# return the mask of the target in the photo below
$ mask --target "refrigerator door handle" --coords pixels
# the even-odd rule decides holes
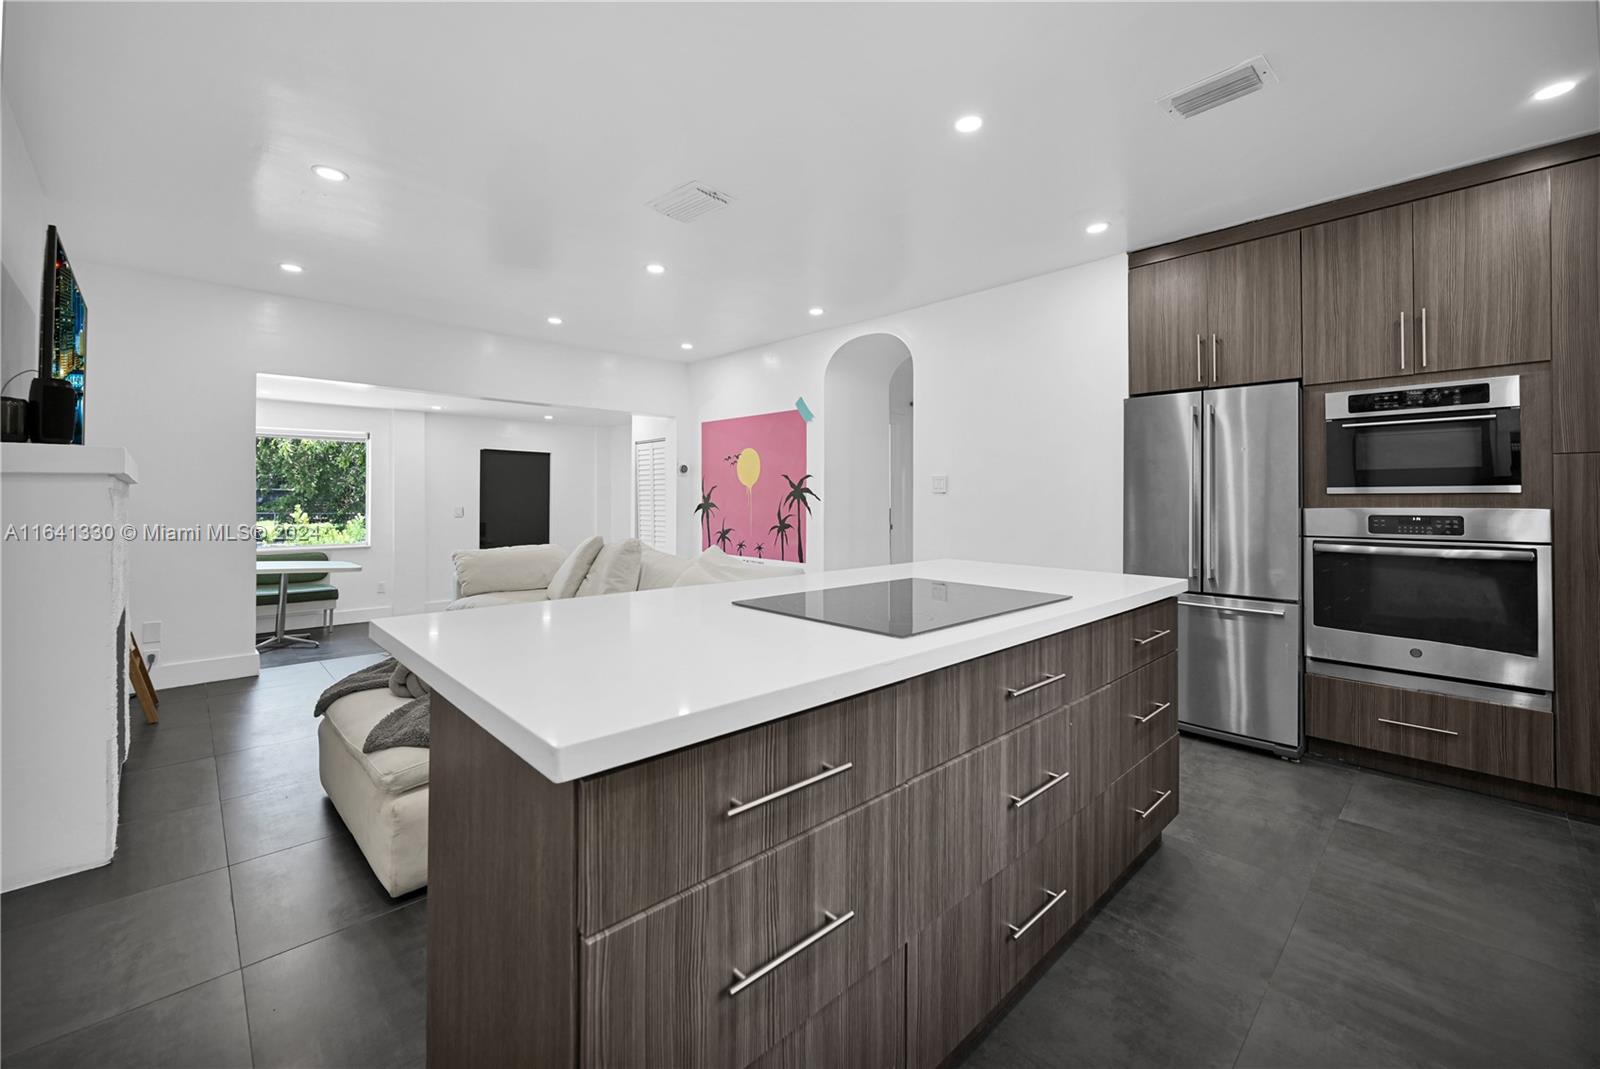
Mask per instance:
[[[1199,406],[1191,406],[1190,495],[1187,526],[1189,574],[1197,584],[1200,579],[1200,563],[1197,557],[1197,545],[1200,540],[1196,537],[1199,520],[1197,503],[1200,495],[1197,474],[1197,469],[1200,453],[1200,417]]]
[[[1180,599],[1177,604],[1187,607],[1205,609],[1220,612],[1228,612],[1277,617],[1283,618],[1286,614],[1285,610],[1277,610],[1217,604]]]
[[[1207,563],[1207,580],[1213,583],[1217,582],[1216,560],[1218,532],[1217,521],[1217,496],[1216,459],[1218,450],[1216,405],[1207,405],[1209,412],[1209,425],[1205,450],[1209,467],[1208,473],[1209,491],[1205,496],[1204,506],[1206,511],[1207,527],[1204,550]]]

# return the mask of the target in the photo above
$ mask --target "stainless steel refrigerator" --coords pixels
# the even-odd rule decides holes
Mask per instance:
[[[1302,750],[1301,708],[1300,386],[1284,383],[1129,398],[1124,405],[1124,572],[1187,578],[1190,590],[1179,598],[1179,714],[1182,728],[1291,754]]]

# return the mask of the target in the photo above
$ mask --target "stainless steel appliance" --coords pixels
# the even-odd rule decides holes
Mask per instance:
[[[1544,694],[1553,689],[1553,661],[1550,512],[1542,509],[1308,509],[1305,515],[1304,554],[1308,609],[1305,643],[1306,656],[1319,660]],[[1440,689],[1420,681],[1415,689]]]
[[[1413,388],[1336,392],[1325,396],[1326,484],[1328,494],[1517,493],[1522,491],[1520,379],[1514,375],[1429,384]]]
[[[1294,754],[1301,750],[1300,390],[1294,382],[1131,398],[1125,404],[1124,572],[1187,578],[1190,592],[1179,598],[1180,724],[1187,729]]]

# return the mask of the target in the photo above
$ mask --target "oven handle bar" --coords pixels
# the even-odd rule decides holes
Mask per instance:
[[[1537,559],[1536,551],[1520,549],[1510,550],[1471,548],[1427,548],[1423,547],[1314,542],[1312,547],[1314,553],[1324,553],[1435,558],[1455,560],[1533,561]]]
[[[1359,429],[1372,427],[1437,423],[1480,421],[1493,420],[1500,418],[1494,414],[1472,415],[1398,419],[1348,422],[1342,424],[1343,429]]]

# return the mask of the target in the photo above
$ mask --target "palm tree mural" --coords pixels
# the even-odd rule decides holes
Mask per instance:
[[[782,500],[792,506],[797,525],[796,532],[797,560],[800,564],[805,562],[804,541],[804,519],[811,514],[810,498],[820,501],[820,496],[806,484],[812,476],[806,473],[799,480],[795,480],[786,475],[782,476],[790,488]]]
[[[793,529],[788,517],[784,514],[780,504],[776,516],[777,522],[768,530],[775,535],[777,540],[780,554],[780,560],[786,560],[786,549],[788,538],[788,532]]]
[[[719,548],[726,552],[732,536],[732,529],[727,527],[722,527],[717,533],[714,540]]]
[[[719,509],[712,497],[717,487],[714,483],[708,491],[702,481],[702,499],[695,507],[693,511],[700,516],[703,528],[703,545],[708,548],[712,541],[711,526],[711,514]]]
[[[746,542],[744,541],[739,541],[736,545],[736,553],[741,556],[745,554]]]
[[[764,556],[764,544],[760,543],[757,543],[754,548],[758,559],[762,559]]]

